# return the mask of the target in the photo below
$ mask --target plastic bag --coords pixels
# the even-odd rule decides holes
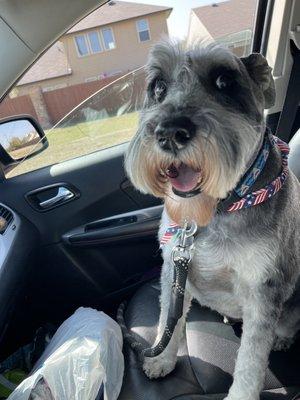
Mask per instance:
[[[13,393],[9,396],[8,400],[23,400],[43,398],[37,393],[45,391],[49,394],[45,399],[62,400],[95,400],[103,383],[104,400],[116,400],[121,389],[124,369],[124,358],[122,352],[122,336],[121,331],[117,323],[104,313],[90,308],[80,308],[60,326],[43,354],[36,364],[31,375],[21,383]]]

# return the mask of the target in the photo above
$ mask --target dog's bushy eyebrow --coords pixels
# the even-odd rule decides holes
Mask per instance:
[[[158,79],[166,80],[162,69],[156,66],[147,66],[146,69],[146,79],[147,85],[150,85]]]
[[[168,41],[161,41],[154,46],[150,51],[146,68],[147,79],[148,83],[159,76],[165,80],[165,81],[169,81],[172,76],[174,71],[182,64],[184,64],[185,58],[184,53],[181,47],[180,43],[172,43]]]

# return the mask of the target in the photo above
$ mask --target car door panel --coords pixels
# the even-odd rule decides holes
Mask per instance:
[[[68,230],[87,222],[125,212],[152,205],[160,203],[152,197],[141,195],[132,188],[129,194],[121,188],[122,184],[126,179],[123,167],[124,152],[126,148],[125,144],[84,156],[59,164],[14,177],[0,182],[1,200],[33,222],[42,236],[43,244],[47,244],[59,241],[62,235]],[[25,198],[30,192],[60,182],[64,182],[71,185],[79,191],[80,196],[74,201],[43,213],[34,211]]]
[[[62,319],[78,306],[87,305],[106,310],[116,307],[120,300],[120,293],[125,296],[158,271],[157,266],[162,265],[156,236],[162,207],[154,207],[155,212],[140,211],[146,206],[156,206],[160,202],[150,196],[141,195],[130,186],[124,172],[123,163],[125,144],[84,156],[52,166],[0,181],[0,200],[30,224],[37,234],[31,241],[32,248],[38,247],[32,259],[22,262],[31,264],[32,274],[27,287],[26,299],[30,316],[38,322]],[[28,198],[28,194],[45,187],[62,183],[76,189],[79,195],[72,201],[42,212],[33,207]],[[79,233],[89,235],[97,234],[102,240],[83,241],[80,246],[69,238]],[[128,217],[128,213],[135,219],[133,223],[118,224],[120,226],[101,227],[101,223],[107,225],[107,218],[117,220]]]

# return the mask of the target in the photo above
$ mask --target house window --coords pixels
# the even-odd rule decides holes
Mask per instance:
[[[97,53],[102,51],[102,45],[100,40],[99,33],[96,31],[92,31],[87,34],[89,42],[91,53]]]
[[[149,41],[150,39],[150,32],[148,22],[146,19],[142,19],[137,21],[137,30],[140,43],[141,42]]]
[[[97,30],[89,32],[85,34],[75,36],[75,40],[77,51],[79,56],[84,56],[101,52],[105,49],[106,50],[110,50],[115,48],[115,42],[112,29],[110,28],[102,28],[101,32]]]
[[[102,34],[105,48],[106,50],[110,50],[115,48],[115,43],[112,30],[111,28],[103,28],[102,30]]]
[[[85,35],[78,35],[80,36],[75,36],[75,40],[78,53],[80,56],[84,56],[88,54],[89,54],[89,50],[86,39]]]

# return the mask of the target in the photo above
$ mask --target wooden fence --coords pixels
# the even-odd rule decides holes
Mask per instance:
[[[102,80],[74,85],[63,88],[41,93],[43,101],[38,104],[32,103],[39,101],[38,95],[31,99],[30,94],[12,98],[6,98],[0,105],[0,118],[17,114],[29,114],[38,119],[35,107],[35,105],[39,116],[47,116],[46,120],[50,121],[51,125],[54,125],[72,110],[89,97],[115,80],[119,77],[117,76],[102,79]],[[110,88],[101,92],[100,97],[95,95],[81,110],[72,112],[72,120],[75,123],[83,118],[82,114],[85,108],[93,111],[100,112],[104,110],[110,115],[114,115],[123,104],[130,103],[125,112],[133,111],[135,106],[140,102],[144,88],[144,77],[142,74],[134,78],[134,83],[128,84],[122,80],[114,85],[113,93]],[[41,117],[39,123],[43,126],[42,118]]]
[[[73,109],[90,96],[116,79],[118,78],[114,76],[115,77],[106,78],[101,80],[69,86],[67,87],[43,93],[44,100],[46,105],[49,117],[53,124],[57,123],[57,122]]]
[[[8,97],[3,100],[0,105],[0,118],[8,117],[13,115],[24,114],[28,114],[34,117],[35,118],[37,118],[36,112],[30,96],[26,95],[25,95],[13,98],[8,98]]]

